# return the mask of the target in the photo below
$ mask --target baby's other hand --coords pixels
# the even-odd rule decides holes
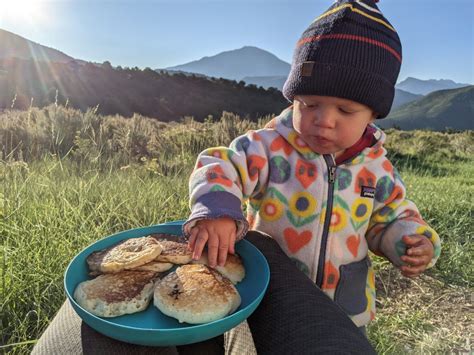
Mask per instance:
[[[427,267],[434,255],[434,247],[428,238],[422,235],[413,235],[409,236],[405,236],[401,239],[405,244],[407,246],[405,255],[401,256],[401,260],[407,264],[400,267],[402,274],[406,277],[414,277],[419,275],[426,270]]]
[[[190,232],[190,236],[188,246],[193,252],[193,259],[199,259],[207,242],[208,245],[208,259],[210,267],[216,267],[217,262],[221,267],[225,264],[228,253],[234,254],[235,252],[234,247],[237,229],[235,221],[231,218],[225,217],[214,219],[204,219],[197,222]]]

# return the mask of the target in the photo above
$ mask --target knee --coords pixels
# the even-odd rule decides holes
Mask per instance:
[[[280,248],[277,242],[269,235],[260,231],[256,230],[250,230],[252,231],[248,231],[244,238],[260,249],[265,248],[265,249],[271,247],[280,249]]]
[[[270,263],[275,260],[279,260],[283,258],[287,259],[288,257],[275,240],[269,235],[260,231],[253,230],[246,233],[245,239],[250,242],[262,252]]]

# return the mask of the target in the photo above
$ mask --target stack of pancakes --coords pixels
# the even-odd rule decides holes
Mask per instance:
[[[185,323],[198,324],[213,321],[232,313],[240,306],[241,300],[238,292],[234,285],[245,277],[245,271],[241,258],[237,255],[229,255],[225,266],[214,269],[208,267],[207,253],[203,252],[202,258],[189,264],[192,260],[192,253],[188,250],[186,241],[181,237],[164,234],[154,234],[148,236],[128,239],[106,249],[94,252],[88,256],[87,261],[91,276],[97,277],[80,283],[75,289],[74,298],[83,308],[96,315],[103,317],[114,317],[146,310],[153,296],[155,306],[163,313]],[[180,265],[177,269],[164,276],[164,272],[170,269],[175,265]]]

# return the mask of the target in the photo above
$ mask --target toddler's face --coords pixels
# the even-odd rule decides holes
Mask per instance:
[[[334,97],[310,95],[299,95],[294,98],[293,113],[293,126],[305,143],[315,152],[321,154],[333,154],[337,157],[346,149],[350,147],[360,139],[367,125],[375,119],[376,115],[368,106],[350,100]]]

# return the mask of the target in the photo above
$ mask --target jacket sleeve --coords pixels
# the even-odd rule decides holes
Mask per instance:
[[[235,139],[228,147],[219,147],[206,149],[198,156],[196,164],[189,181],[189,189],[191,214],[183,226],[183,232],[187,237],[191,229],[198,220],[219,218],[224,216],[232,218],[236,221],[238,227],[237,240],[243,237],[248,229],[248,223],[243,214],[242,207],[243,201],[257,194],[267,183],[269,171],[267,150],[262,141],[258,131],[249,131],[248,133]]]
[[[422,219],[416,206],[412,201],[406,199],[406,190],[402,180],[395,168],[391,167],[393,173],[378,180],[376,188],[374,209],[369,222],[369,226],[366,236],[370,250],[376,254],[386,256],[395,266],[400,266],[404,264],[400,258],[406,252],[406,246],[402,239],[403,236],[416,234],[423,235],[429,239],[433,245],[434,249],[434,257],[427,267],[432,267],[436,262],[439,257],[441,250],[441,243],[438,234]]]

